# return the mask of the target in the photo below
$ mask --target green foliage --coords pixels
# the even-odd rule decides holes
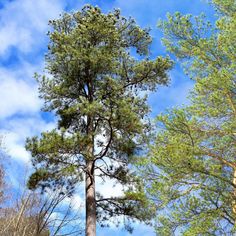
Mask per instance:
[[[179,13],[168,15],[168,20],[158,23],[165,35],[164,43],[169,51],[184,63],[186,72],[196,81],[193,91],[190,95],[191,105],[181,109],[173,109],[162,115],[158,116],[157,121],[159,129],[155,142],[151,148],[148,159],[144,160],[145,166],[145,177],[149,180],[148,184],[150,196],[160,209],[156,227],[157,235],[235,235],[235,205],[236,187],[235,182],[236,164],[235,160],[236,128],[236,104],[235,75],[236,27],[235,0],[225,1],[213,1],[220,17],[216,22],[215,28],[208,23],[203,16],[194,18],[190,15],[184,16]]]
[[[43,133],[40,138],[34,137],[27,140],[26,147],[32,154],[32,162],[36,170],[31,176],[28,184],[30,188],[43,187],[56,188],[60,185],[66,186],[71,193],[76,183],[83,181],[85,173],[89,174],[87,162],[93,162],[91,176],[96,174],[96,178],[109,178],[117,181],[133,191],[137,191],[139,181],[129,169],[133,154],[142,149],[147,138],[146,135],[149,131],[147,115],[149,108],[146,101],[148,96],[140,96],[141,91],[145,93],[155,90],[158,84],[164,85],[168,83],[167,72],[172,64],[169,58],[158,57],[154,60],[149,59],[149,46],[151,42],[151,38],[147,29],[141,29],[131,17],[127,19],[121,16],[119,10],[104,15],[98,7],[86,6],[81,10],[72,14],[64,14],[60,19],[50,21],[53,30],[48,33],[50,40],[46,57],[46,68],[51,77],[36,75],[39,85],[40,96],[45,102],[44,110],[54,112],[58,118],[58,129]],[[139,212],[138,206],[148,203],[145,199],[138,197],[130,199],[129,191],[125,197],[106,200],[102,195],[97,193],[97,212],[98,220],[104,224],[106,219],[111,222],[111,216],[124,215],[143,220],[147,217]],[[135,49],[137,55],[141,60],[131,56],[131,50]]]

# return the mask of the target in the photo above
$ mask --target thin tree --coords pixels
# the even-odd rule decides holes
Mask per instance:
[[[15,197],[12,195],[5,204],[2,205],[0,209],[0,235],[25,236],[54,236],[61,235],[70,236],[68,235],[76,236],[81,234],[82,228],[79,223],[80,221],[78,208],[75,212],[73,209],[73,205],[70,199],[68,203],[68,195],[62,194],[59,192],[49,193],[45,195],[27,190]]]
[[[26,148],[32,153],[32,162],[35,168],[35,172],[29,180],[29,186],[33,188],[39,186],[45,187],[63,185],[72,188],[79,182],[85,180],[86,222],[86,236],[96,236],[96,221],[104,222],[110,220],[114,216],[123,215],[142,220],[145,216],[140,209],[146,209],[143,194],[134,194],[133,189],[138,190],[135,184],[137,179],[129,169],[133,154],[141,149],[145,139],[145,135],[148,131],[148,124],[146,116],[149,110],[147,103],[146,96],[142,96],[141,92],[154,91],[158,84],[165,86],[168,82],[167,72],[171,66],[171,61],[167,58],[158,57],[152,61],[149,57],[149,46],[151,42],[151,38],[147,29],[141,29],[132,18],[123,18],[118,10],[104,15],[98,7],[86,6],[81,10],[72,14],[64,14],[60,19],[50,21],[53,30],[49,32],[50,41],[46,58],[46,69],[50,76],[38,76],[40,97],[45,100],[45,110],[54,112],[58,118],[58,129],[43,133],[40,138],[34,137],[27,140]],[[113,179],[127,187],[126,195],[121,198],[105,198],[95,190],[95,179],[98,177]]]
[[[16,236],[58,236],[56,235],[65,236],[76,236],[82,234],[82,227],[80,223],[80,214],[78,206],[74,206],[74,200],[69,192],[64,193],[63,189],[59,189],[56,191],[48,191],[43,194],[39,192],[28,190],[24,178],[27,174],[27,172],[21,171],[22,177],[19,181],[19,184],[17,188],[13,187],[6,179],[10,168],[6,169],[6,162],[7,160],[6,153],[2,153],[0,160],[0,235],[5,236],[9,235]],[[16,162],[11,162],[11,166],[16,164]]]
[[[4,168],[2,164],[2,148],[3,150],[2,137],[0,133],[0,207],[4,200],[4,195],[5,181],[4,176],[5,178],[5,173]]]

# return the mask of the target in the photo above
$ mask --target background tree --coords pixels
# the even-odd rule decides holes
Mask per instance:
[[[2,151],[3,147],[2,136],[0,133],[0,205],[3,202],[4,196],[3,197],[4,193],[3,190],[5,185],[4,176],[5,172],[4,174],[4,169],[2,165]]]
[[[170,110],[158,117],[158,132],[155,143],[151,148],[149,156],[146,160],[145,175],[149,180],[148,184],[150,196],[161,209],[156,225],[157,235],[234,235],[236,229],[235,225],[236,215],[236,161],[235,157],[236,145],[236,100],[235,73],[236,65],[235,61],[236,41],[236,2],[232,0],[213,0],[213,4],[217,12],[218,18],[214,28],[203,16],[194,18],[189,15],[184,16],[179,13],[168,15],[168,21],[160,21],[160,26],[165,33],[164,43],[169,51],[185,63],[185,70],[196,83],[190,96],[191,104],[184,108]]]
[[[56,235],[66,236],[71,235],[76,236],[81,234],[81,229],[79,218],[78,210],[74,211],[73,206],[71,202],[68,203],[68,196],[60,192],[48,193],[45,195],[35,192],[30,191],[26,189],[24,192],[18,192],[17,196],[15,197],[12,189],[12,195],[9,194],[4,204],[1,204],[0,213],[0,235],[25,236],[58,236]]]
[[[140,96],[141,91],[154,91],[158,84],[166,85],[168,81],[167,72],[171,66],[171,60],[159,57],[154,60],[149,59],[149,47],[151,40],[148,30],[140,28],[132,18],[127,19],[121,16],[119,10],[104,15],[98,7],[85,6],[82,10],[72,14],[64,14],[61,19],[50,21],[53,30],[49,32],[50,41],[46,58],[47,65],[46,70],[52,76],[38,76],[40,97],[45,100],[45,111],[54,111],[58,118],[58,129],[43,133],[40,138],[34,137],[27,140],[26,148],[31,152],[35,171],[29,179],[29,187],[52,187],[56,189],[59,185],[67,186],[71,191],[77,183],[85,180],[86,218],[86,236],[92,236],[96,235],[96,220],[100,221],[104,225],[107,220],[111,221],[111,217],[122,215],[142,220],[149,217],[139,209],[147,209],[144,195],[132,192],[138,190],[137,179],[129,169],[133,154],[141,150],[148,128],[148,122],[146,116],[149,110],[146,101],[146,96]],[[106,198],[95,192],[95,181],[97,177],[112,179],[126,187],[126,194],[120,198]],[[131,51],[134,52],[135,58],[130,55]]]
[[[71,199],[70,193],[65,194],[62,188],[57,191],[49,191],[44,194],[39,192],[33,191],[27,189],[24,176],[27,176],[27,172],[21,169],[21,179],[18,179],[18,184],[17,188],[11,185],[10,178],[8,175],[13,165],[17,165],[17,162],[8,159],[7,153],[0,139],[0,235],[5,236],[9,235],[14,236],[55,236],[59,235],[64,236],[76,236],[81,234],[82,228],[80,224],[79,212],[78,205],[76,211],[74,208],[74,199]],[[7,166],[7,161],[10,166]]]

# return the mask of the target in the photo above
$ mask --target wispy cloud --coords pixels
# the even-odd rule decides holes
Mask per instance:
[[[34,113],[39,111],[41,104],[37,94],[37,87],[35,83],[29,78],[34,75],[28,72],[31,67],[32,66],[28,65],[23,65],[16,70],[12,69],[8,69],[0,68],[0,119],[4,119],[11,116],[15,114],[29,114]]]
[[[38,135],[43,131],[50,130],[55,127],[55,123],[53,122],[49,122],[49,123],[45,121],[37,114],[32,116],[28,115],[27,117],[23,116],[19,117],[16,116],[8,119],[1,122],[1,127],[0,131],[4,136],[3,144],[6,150],[7,154],[16,159],[22,161],[26,163],[30,161],[30,156],[28,152],[26,151],[24,147],[26,138],[34,135]]]
[[[66,2],[61,0],[53,0],[49,1],[45,0],[36,1],[26,0],[19,0],[15,1],[4,1],[1,6],[0,13],[0,104],[0,128],[5,137],[4,144],[9,155],[16,159],[24,162],[28,162],[30,157],[24,147],[26,137],[38,134],[44,130],[53,126],[53,122],[48,122],[41,117],[40,108],[42,104],[38,97],[37,89],[37,85],[33,78],[34,72],[41,72],[43,69],[43,52],[46,47],[46,33],[48,29],[48,19],[59,18],[59,14],[63,12]]]
[[[2,9],[0,11],[0,51],[0,55],[5,55],[7,51],[13,47],[23,53],[28,53],[33,50],[37,50],[42,43],[42,34],[46,34],[48,19],[58,17],[63,10],[65,2],[58,0],[42,0],[38,1],[26,0],[18,0],[16,1],[6,2]]]

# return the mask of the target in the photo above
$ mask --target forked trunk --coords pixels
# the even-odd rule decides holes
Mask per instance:
[[[96,208],[95,189],[95,185],[94,172],[93,161],[88,161],[87,164],[86,183],[86,187],[85,191],[86,195],[86,236],[96,236]]]

